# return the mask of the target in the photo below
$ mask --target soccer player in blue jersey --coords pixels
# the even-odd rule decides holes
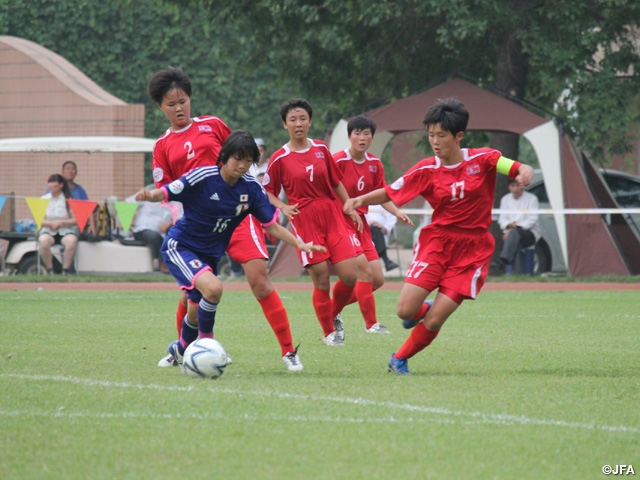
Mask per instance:
[[[224,255],[234,230],[247,215],[251,214],[257,218],[271,235],[292,245],[305,252],[325,252],[324,246],[306,244],[296,238],[286,229],[277,223],[277,209],[272,206],[264,189],[249,173],[251,165],[258,162],[259,151],[252,136],[248,132],[237,130],[230,135],[221,147],[217,166],[200,167],[193,170],[165,186],[150,191],[143,189],[136,194],[136,201],[181,201],[184,208],[184,215],[168,233],[162,247],[162,254],[166,265],[183,290],[188,293],[190,303],[197,306],[197,325],[191,324],[187,316],[183,321],[180,339],[170,344],[169,351],[181,365],[185,348],[198,338],[213,338],[213,330],[217,308],[222,295],[222,282],[216,277],[216,267],[220,258]]]

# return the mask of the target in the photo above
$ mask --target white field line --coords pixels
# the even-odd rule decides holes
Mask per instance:
[[[433,415],[437,418],[423,418],[412,416],[405,418],[394,416],[372,418],[369,407],[363,417],[289,415],[291,416],[273,415],[256,415],[246,414],[231,416],[217,413],[203,414],[198,413],[190,414],[172,413],[168,414],[141,412],[96,413],[92,412],[66,412],[63,408],[56,411],[11,411],[0,408],[0,416],[8,417],[95,418],[115,418],[190,419],[233,419],[262,421],[268,419],[281,421],[355,423],[420,423],[429,422],[455,424],[480,424],[548,426],[617,432],[640,433],[639,427],[598,425],[594,423],[570,422],[561,420],[539,419],[523,416],[459,411],[442,408],[391,402],[384,402],[360,398],[295,394],[272,391],[247,391],[223,388],[206,388],[211,392],[219,394],[272,397],[301,400],[312,402],[330,402],[396,410],[396,415],[403,412]],[[195,386],[184,387],[109,381],[60,376],[0,374],[0,378],[13,378],[37,381],[58,381],[90,386],[114,388],[148,389],[162,391],[181,391],[188,392],[196,390]]]

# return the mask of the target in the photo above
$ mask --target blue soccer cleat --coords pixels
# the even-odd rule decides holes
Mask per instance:
[[[416,319],[403,320],[402,324],[405,329],[411,329],[415,327],[419,322],[423,320],[424,317]],[[429,305],[429,308],[431,308],[434,302],[434,300],[425,300],[424,303],[425,304]]]
[[[182,366],[183,362],[183,356],[180,352],[179,347],[179,341],[175,341],[171,342],[168,347],[168,352],[175,360],[178,364],[178,365]]]
[[[411,374],[408,368],[408,359],[400,359],[395,357],[395,351],[391,356],[388,365],[388,371],[400,375],[409,375]]]

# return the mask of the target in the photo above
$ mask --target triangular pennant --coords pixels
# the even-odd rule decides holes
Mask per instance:
[[[26,197],[25,200],[28,205],[35,222],[38,230],[41,228],[43,220],[45,216],[47,207],[49,203],[49,198],[31,197]]]
[[[94,201],[69,199],[67,201],[70,207],[76,218],[79,230],[82,232],[86,225],[88,219],[95,209],[97,207],[98,203]]]
[[[131,225],[133,218],[138,207],[138,203],[118,202],[113,202],[121,225],[124,231],[128,231]]]
[[[0,212],[1,212],[4,206],[7,196],[1,195],[0,196]]]

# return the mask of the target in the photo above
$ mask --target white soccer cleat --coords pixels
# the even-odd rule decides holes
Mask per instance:
[[[336,337],[342,341],[343,342],[344,342],[345,336],[344,323],[342,319],[340,314],[338,313],[335,317],[333,321],[334,327],[336,333]]]
[[[368,333],[385,334],[389,334],[391,333],[384,324],[376,323],[369,328],[365,327],[365,331]]]
[[[169,367],[178,366],[178,364],[173,356],[174,355],[168,354],[162,358],[158,363],[158,367],[165,368]]]
[[[300,371],[304,368],[295,350],[294,352],[290,352],[284,355],[282,359],[288,371]]]
[[[337,336],[337,332],[332,332],[323,338],[322,340],[325,345],[332,346],[344,346],[344,340],[343,340]]]

